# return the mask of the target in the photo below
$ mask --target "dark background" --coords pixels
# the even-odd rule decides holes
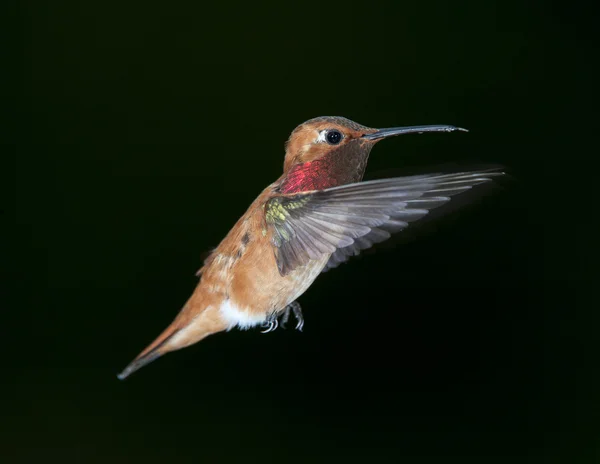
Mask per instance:
[[[433,2],[204,4],[200,2],[81,2],[23,3],[12,26],[20,34],[8,53],[17,60],[15,86],[2,89],[16,109],[4,127],[9,164],[4,229],[3,389],[0,452],[4,462],[123,462],[475,462],[598,462],[597,308],[583,293],[595,284],[592,273],[595,226],[590,178],[597,152],[593,123],[597,116],[592,97],[598,46],[592,42],[593,13],[575,2]],[[306,318],[305,333],[286,330],[262,336],[258,331],[223,333],[159,360],[122,383],[114,376],[169,323],[194,287],[203,252],[216,246],[258,193],[281,174],[284,142],[295,125],[318,115],[342,115],[373,127],[443,123],[466,126],[470,133],[408,136],[383,142],[374,149],[366,176],[424,172],[441,163],[506,165],[512,178],[465,207],[320,277],[301,300]]]

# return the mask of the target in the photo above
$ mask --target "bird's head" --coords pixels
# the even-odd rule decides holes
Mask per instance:
[[[325,116],[309,120],[298,126],[292,133],[286,144],[286,152],[284,166],[284,175],[280,188],[282,192],[289,193],[326,188],[358,181],[362,179],[370,151],[374,144],[383,139],[391,136],[410,133],[463,130],[457,127],[444,125],[401,127],[381,129],[369,128],[343,117]]]

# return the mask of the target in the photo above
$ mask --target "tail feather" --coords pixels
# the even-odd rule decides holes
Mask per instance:
[[[121,381],[133,373],[166,353],[183,348],[199,341],[209,335],[226,330],[230,325],[222,316],[220,309],[222,297],[216,294],[209,294],[208,298],[199,286],[171,324],[145,349],[117,376]]]
[[[165,348],[167,343],[180,331],[173,323],[156,339],[145,349],[119,374],[117,376],[119,380],[123,380],[136,371],[155,360],[170,350]]]
[[[155,360],[156,359],[161,356],[161,353],[154,351],[145,355],[137,358],[133,361],[116,377],[120,380],[124,380],[131,374],[136,371]]]

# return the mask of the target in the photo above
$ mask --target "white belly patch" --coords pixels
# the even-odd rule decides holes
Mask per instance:
[[[228,325],[228,330],[229,330],[237,326],[242,329],[248,329],[262,323],[266,320],[266,315],[253,313],[246,309],[242,309],[234,304],[228,299],[221,304],[220,309],[222,315]]]

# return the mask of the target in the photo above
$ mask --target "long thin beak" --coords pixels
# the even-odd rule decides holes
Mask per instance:
[[[422,126],[412,126],[381,129],[374,133],[363,135],[362,138],[371,141],[375,141],[392,136],[414,133],[435,132],[446,132],[461,131],[468,132],[466,129],[448,125],[426,125]]]

